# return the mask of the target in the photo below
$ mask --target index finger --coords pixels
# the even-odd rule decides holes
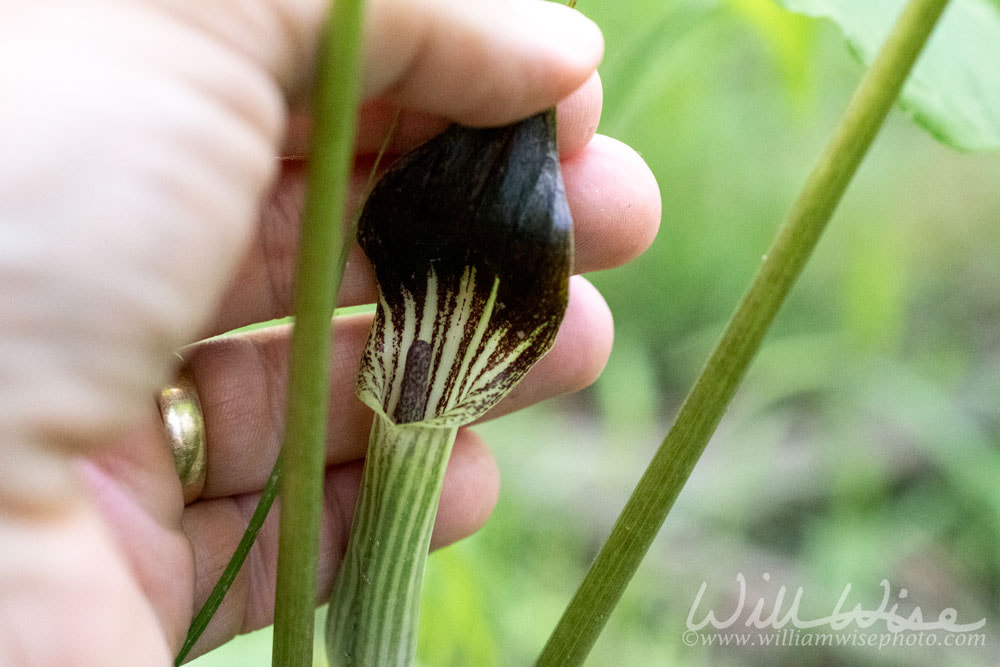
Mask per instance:
[[[367,38],[364,75],[366,95],[382,95],[408,108],[444,116],[466,125],[487,126],[511,122],[545,109],[581,86],[595,69],[603,53],[603,37],[595,24],[578,12],[557,4],[532,0],[481,3],[458,0],[412,2],[373,2]]]
[[[440,116],[468,125],[498,125],[518,120],[551,106],[584,83],[596,67],[603,53],[603,40],[598,26],[578,12],[557,4],[535,0],[493,0],[485,3],[462,0],[373,0],[367,4],[363,61],[364,98],[383,97],[405,108]],[[226,11],[219,10],[218,3],[172,3],[171,10],[192,24],[228,42],[235,51],[261,65],[292,100],[308,99],[304,92],[312,78],[313,60],[330,0],[260,0],[256,2],[224,3]]]

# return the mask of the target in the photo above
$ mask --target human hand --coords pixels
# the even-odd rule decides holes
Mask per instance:
[[[255,0],[239,3],[170,3],[154,0],[44,0],[0,9],[0,146],[0,422],[3,426],[0,482],[0,665],[167,665],[239,539],[278,451],[285,398],[287,327],[195,343],[183,355],[201,395],[207,432],[208,470],[204,485],[186,505],[152,397],[177,371],[176,348],[232,328],[289,314],[304,167],[301,160],[274,157],[304,154],[309,116],[301,110],[325,2],[321,0]],[[590,271],[618,265],[639,254],[652,239],[660,215],[655,182],[638,155],[616,141],[595,135],[602,100],[594,69],[603,48],[596,28],[570,9],[531,0],[479,4],[450,0],[374,1],[369,11],[364,74],[365,97],[357,143],[360,156],[373,153],[397,107],[404,110],[391,152],[414,146],[452,120],[478,125],[509,123],[559,101],[559,140],[567,193],[576,224],[576,270]],[[369,316],[352,316],[336,323],[320,587],[328,591],[349,527],[371,415],[352,395]],[[490,417],[590,384],[611,351],[612,320],[600,296],[581,278],[573,279],[570,307],[554,348]],[[490,513],[497,494],[497,472],[488,452],[473,432],[464,429],[457,440],[435,528],[435,545],[447,544],[476,530]],[[204,651],[272,620],[277,532],[273,514],[232,590],[195,652]],[[375,291],[369,266],[355,253],[345,276],[340,305],[369,302]],[[358,182],[367,169],[359,159]]]

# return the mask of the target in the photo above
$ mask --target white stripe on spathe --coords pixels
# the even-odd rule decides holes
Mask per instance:
[[[395,309],[381,295],[375,326],[370,334],[359,380],[359,395],[362,401],[384,416],[394,415],[400,398],[407,352],[415,340],[429,342],[432,350],[423,423],[429,426],[451,427],[474,421],[503,397],[528,369],[528,364],[520,363],[533,346],[542,343],[543,325],[531,332],[511,332],[507,323],[496,318],[500,278],[479,282],[475,267],[466,267],[455,285],[442,284],[433,267],[428,270],[425,293],[419,296],[406,289],[397,297]]]

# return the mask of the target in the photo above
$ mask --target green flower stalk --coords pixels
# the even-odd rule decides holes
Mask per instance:
[[[572,257],[572,224],[563,186],[555,142],[555,111],[551,110],[507,127],[482,129],[455,126],[407,155],[380,180],[368,199],[359,222],[359,242],[373,264],[379,287],[379,303],[362,362],[357,394],[375,413],[361,490],[347,550],[333,592],[327,626],[328,657],[333,665],[408,665],[414,660],[421,583],[446,465],[459,427],[479,418],[506,395],[551,346],[566,309]]]

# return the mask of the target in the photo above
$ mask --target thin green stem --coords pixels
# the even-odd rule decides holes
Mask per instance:
[[[330,663],[335,666],[359,665],[402,666],[411,664],[415,656],[421,587],[430,541],[445,472],[458,428],[429,428],[418,423],[394,424],[382,415],[377,415],[373,424],[360,494],[348,547],[335,584],[328,615],[326,638]]]
[[[223,573],[191,624],[184,642],[175,659],[175,666],[181,665],[218,609],[242,566],[272,506],[279,489],[281,467],[279,458],[273,467],[254,512],[240,541]],[[379,167],[398,126],[399,112],[397,111],[383,139],[382,143],[370,170],[365,187],[366,196],[371,190],[375,182]],[[346,242],[341,252],[336,271],[338,276],[342,277],[351,245]],[[355,238],[360,211],[359,207],[345,238],[350,239]]]
[[[362,0],[340,0],[332,5],[318,54],[314,109],[314,125],[296,280],[295,307],[296,319],[292,337],[288,404],[282,459],[280,530],[272,662],[283,667],[311,667],[319,537],[323,503],[323,481],[330,373],[331,322],[342,277],[342,259],[351,240],[345,234],[343,222],[360,94],[360,49],[362,33]]]
[[[244,533],[230,561],[204,604],[192,622],[184,642],[174,661],[175,666],[181,665],[205,629],[219,607],[241,568],[271,507],[278,490],[280,475],[280,459],[275,464],[263,490],[259,501]]]
[[[945,7],[948,0],[910,0],[876,60],[856,90],[840,122],[762,262],[750,286],[730,320],[718,344],[680,410],[674,424],[632,494],[595,561],[544,648],[537,664],[543,666],[581,665],[652,542],[720,420],[781,305],[804,266],[849,183],[881,127],[915,61]]]

